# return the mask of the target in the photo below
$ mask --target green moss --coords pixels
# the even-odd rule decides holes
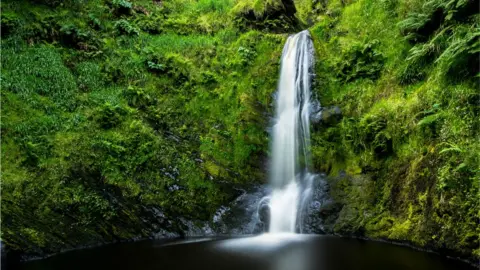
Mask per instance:
[[[205,167],[208,173],[214,177],[220,177],[225,174],[219,166],[210,161],[209,161],[205,163]]]
[[[123,1],[89,1],[83,5],[69,4],[37,5],[24,1],[1,4],[17,25],[2,42],[2,49],[6,56],[2,60],[2,213],[2,239],[9,248],[31,254],[42,254],[91,243],[150,236],[160,228],[181,233],[180,217],[195,220],[209,220],[219,206],[231,200],[234,194],[228,186],[260,181],[265,178],[261,164],[268,146],[265,115],[271,113],[271,95],[275,89],[281,52],[286,36],[253,30],[243,31],[232,19],[233,1],[166,1],[161,5],[147,0],[131,2]],[[158,218],[159,210],[170,223]],[[18,232],[28,227],[24,235]]]
[[[330,174],[333,197],[344,205],[333,227],[335,232],[406,242],[418,246],[433,248],[445,248],[455,255],[475,260],[478,229],[474,224],[479,214],[466,208],[478,205],[478,162],[478,141],[472,138],[478,138],[478,103],[470,98],[478,98],[471,75],[478,72],[473,68],[452,68],[458,75],[448,76],[449,68],[440,62],[448,56],[452,65],[461,62],[466,67],[472,62],[464,49],[476,47],[470,38],[475,36],[476,21],[469,14],[462,21],[453,15],[446,20],[447,14],[457,13],[445,2],[400,1],[395,5],[385,5],[383,1],[365,0],[347,4],[343,9],[333,2],[326,6],[327,11],[311,29],[317,54],[317,93],[324,106],[339,106],[343,114],[342,120],[334,125],[321,127],[312,134],[312,151],[315,167]],[[351,76],[356,69],[347,69],[348,80],[342,79],[334,67],[351,67],[359,58],[365,68],[372,59],[358,53],[346,54],[359,39],[365,44],[378,40],[376,50],[382,54],[382,65],[378,66],[377,77]],[[436,26],[432,24],[437,11],[428,9],[432,3],[441,8],[439,14],[445,18]],[[364,184],[359,186],[353,179],[366,176]],[[346,177],[336,180],[341,172],[346,172]]]

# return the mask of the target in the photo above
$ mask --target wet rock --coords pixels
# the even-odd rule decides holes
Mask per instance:
[[[208,223],[209,222],[195,221],[189,220],[182,217],[182,218],[179,219],[179,224],[182,229],[183,233],[182,236],[187,237],[209,236],[211,236],[215,235],[215,233]]]
[[[265,197],[269,193],[269,189],[265,186],[255,186],[244,190],[237,190],[238,196],[229,204],[220,207],[210,221],[190,220],[183,217],[176,219],[174,228],[177,228],[173,231],[169,231],[162,228],[155,234],[155,238],[188,237],[213,236],[216,235],[246,235],[264,232],[268,229],[269,210]],[[158,218],[162,218],[161,213]]]
[[[223,235],[235,236],[236,235],[246,235],[263,233],[268,231],[270,219],[269,198],[271,191],[267,185],[262,185],[253,187],[243,190],[238,190],[238,196],[229,204],[220,207],[210,221],[204,221],[192,220],[182,217],[179,218],[171,224],[165,224],[165,215],[159,211],[155,213],[159,220],[163,220],[163,225],[155,235],[155,238],[188,237]],[[330,187],[325,179],[325,174],[313,175],[313,181],[312,188],[299,219],[299,225],[298,230],[303,233],[323,234],[332,232],[333,225],[341,209],[340,205],[331,200],[328,194]],[[171,230],[167,230],[163,228],[171,228]]]
[[[318,216],[322,221],[322,228],[325,233],[333,233],[333,228],[335,223],[342,208],[342,204],[336,202],[330,199],[329,199],[325,201],[325,202],[320,208],[318,212]]]
[[[331,106],[329,107],[324,107],[317,111],[315,111],[316,107],[313,107],[311,117],[310,115],[311,121],[312,123],[316,124],[320,124],[324,126],[332,126],[338,123],[342,118],[343,117],[341,109],[337,106]]]
[[[242,191],[242,194],[229,205],[220,207],[217,211],[212,220],[212,227],[215,234],[220,235],[242,235],[255,234],[267,232],[269,227],[270,211],[268,204],[269,200],[270,189],[266,186],[258,186],[251,189]],[[324,174],[312,175],[313,179],[311,192],[299,217],[299,226],[297,229],[302,233],[322,234],[332,232],[332,228],[338,214],[340,205],[336,203],[330,198],[329,193],[330,187],[327,182]]]
[[[269,193],[267,186],[257,186],[248,190],[244,190],[242,194],[229,205],[221,207],[217,212],[213,219],[213,224],[212,226],[217,234],[230,235],[242,235],[260,233],[264,231],[268,228],[268,221],[269,215],[265,198]]]
[[[213,218],[213,223],[216,224],[221,222],[222,220],[222,216],[224,216],[226,212],[230,211],[230,208],[225,206],[221,206],[217,211]]]
[[[267,203],[260,205],[258,213],[259,215],[259,222],[263,225],[264,229],[261,231],[265,231],[268,229],[270,222],[270,209]]]
[[[321,234],[325,234],[325,229],[324,224],[326,217],[319,214],[322,210],[325,205],[328,205],[331,200],[328,195],[329,186],[324,177],[324,175],[320,174],[315,177],[312,188],[312,193],[305,208],[305,212],[301,221],[300,230],[302,233]]]
[[[182,188],[178,185],[174,184],[174,185],[168,187],[168,191],[171,192],[176,191],[181,189]]]
[[[311,123],[315,124],[320,122],[321,118],[321,114],[322,108],[320,103],[317,99],[313,99],[315,100],[311,101],[309,109],[310,113],[310,119]]]
[[[164,229],[161,229],[152,237],[156,239],[167,238],[176,238],[180,237],[180,234],[175,232],[168,231]]]

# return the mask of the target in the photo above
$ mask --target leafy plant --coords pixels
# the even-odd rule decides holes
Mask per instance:
[[[237,13],[244,14],[248,16],[254,15],[257,18],[261,18],[269,14],[274,13],[280,11],[286,12],[286,8],[283,2],[278,0],[241,0],[243,1],[238,1],[237,5],[234,7],[233,11]]]
[[[407,18],[398,24],[399,27],[406,39],[415,43],[427,41],[430,36],[445,23],[449,24],[456,20],[462,21],[479,11],[475,11],[475,1],[469,0],[429,0],[424,3],[420,12],[413,12],[409,14]]]
[[[162,24],[164,20],[164,18],[163,17],[156,14],[153,14],[149,16],[141,16],[137,19],[135,21],[136,24],[141,30],[151,34],[160,34],[162,31]]]
[[[102,128],[107,129],[113,128],[122,122],[123,118],[126,114],[126,110],[121,107],[122,106],[117,105],[113,105],[107,102],[97,111],[96,119]]]
[[[401,72],[400,77],[400,83],[405,84],[416,82],[425,78],[426,74],[426,68],[430,66],[441,53],[445,48],[446,41],[448,36],[451,35],[452,29],[447,27],[441,31],[433,38],[429,41],[425,43],[416,45],[410,49],[408,57],[406,59],[406,64]]]
[[[163,64],[156,63],[153,61],[147,61],[147,68],[151,71],[157,72],[161,72],[165,71],[165,65]]]
[[[127,15],[131,13],[133,7],[132,3],[126,0],[112,0],[111,4],[115,11],[118,15],[124,14],[128,14]]]
[[[292,31],[298,25],[298,21],[294,16],[296,9],[293,1],[269,0],[243,0],[236,3],[231,12],[235,15],[236,25],[241,28],[248,27],[259,29],[268,29],[271,31]]]
[[[97,30],[101,30],[102,29],[102,25],[100,19],[99,19],[93,14],[89,14],[88,16],[90,20],[89,22],[92,27]]]
[[[45,96],[51,98],[60,107],[65,110],[73,110],[76,102],[74,95],[77,89],[75,80],[69,69],[64,66],[61,56],[56,49],[50,46],[38,46],[40,47],[29,48],[15,53],[11,52],[5,54],[2,58],[2,68],[9,71],[2,74],[2,89],[18,94],[21,97],[28,103],[29,100],[36,102],[31,98],[36,95]],[[40,107],[40,104],[35,105]]]
[[[147,107],[152,105],[155,103],[153,97],[152,97],[143,90],[137,87],[131,86],[130,86],[124,91],[124,95],[127,100],[127,101],[130,106],[142,109],[146,109]]]
[[[255,58],[257,54],[256,53],[254,50],[244,47],[240,46],[238,49],[238,52],[241,58],[241,64],[245,66],[252,62]]]
[[[16,31],[19,27],[20,25],[20,21],[18,15],[14,13],[10,12],[3,12],[1,18],[1,37],[5,37]]]
[[[382,53],[377,50],[379,42],[377,39],[363,44],[357,43],[350,46],[347,49],[343,50],[340,59],[335,64],[336,75],[340,80],[348,82],[361,78],[368,78],[374,80],[378,78],[383,67],[384,57]]]
[[[92,62],[80,62],[75,68],[75,72],[77,76],[77,84],[80,90],[87,91],[95,91],[104,86],[104,83],[101,68],[99,64]]]
[[[430,35],[436,31],[440,26],[444,19],[444,9],[446,1],[442,0],[431,0],[424,3],[422,8],[422,12],[418,13],[414,12],[410,14],[405,20],[401,21],[398,25],[402,33],[407,40],[414,42],[419,42],[426,41]]]
[[[100,42],[90,31],[82,29],[77,26],[73,24],[66,24],[61,27],[59,32],[61,41],[65,46],[70,47],[75,47],[82,50],[89,51],[96,51],[100,45]]]
[[[439,66],[440,74],[447,76],[451,79],[458,81],[459,79],[467,77],[472,77],[477,75],[479,71],[480,61],[478,56],[480,52],[480,32],[479,28],[472,29],[460,27],[456,29],[455,33],[448,38],[448,47],[443,52],[435,61]]]
[[[136,35],[138,36],[139,34],[139,30],[131,24],[127,20],[123,19],[116,21],[114,26],[118,34],[123,35],[127,35],[131,36]]]

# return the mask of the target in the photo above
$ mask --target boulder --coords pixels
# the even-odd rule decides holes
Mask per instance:
[[[238,197],[230,204],[219,209],[213,219],[213,228],[216,233],[220,235],[244,235],[260,233],[264,232],[268,230],[268,225],[269,211],[267,203],[268,201],[264,199],[270,192],[267,186],[255,186],[243,191],[243,194]]]
[[[332,106],[328,107],[323,107],[318,110],[313,109],[310,117],[313,124],[319,124],[323,126],[332,126],[338,123],[342,118],[343,117],[341,109],[337,106]]]

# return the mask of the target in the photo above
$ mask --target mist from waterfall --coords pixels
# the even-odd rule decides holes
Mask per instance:
[[[309,32],[306,30],[289,37],[284,47],[281,62],[281,68],[276,101],[276,114],[272,137],[272,156],[270,172],[270,182],[273,189],[270,198],[270,218],[269,233],[294,233],[299,225],[297,221],[301,221],[302,208],[311,188],[313,176],[309,171],[310,163],[310,118],[311,95],[310,91],[314,60],[313,55],[313,44]]]

